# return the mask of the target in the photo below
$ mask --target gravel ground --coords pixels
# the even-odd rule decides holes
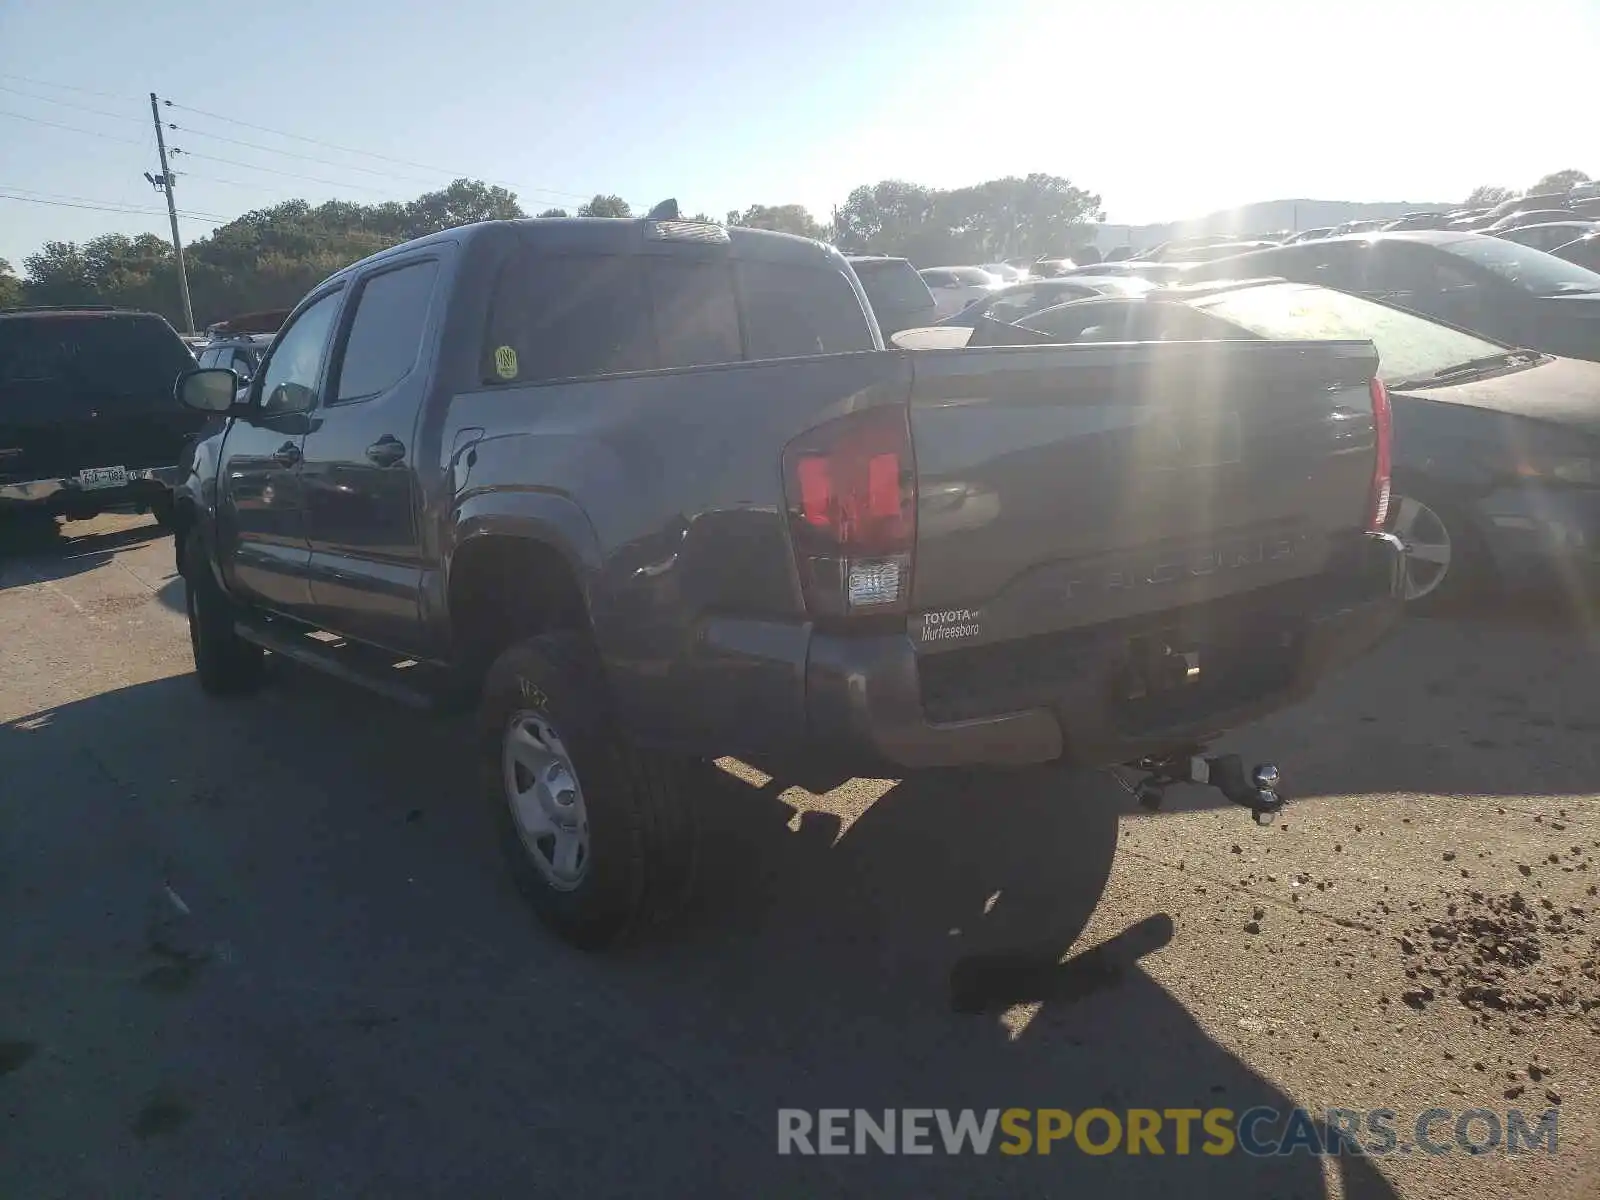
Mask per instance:
[[[563,948],[534,924],[500,869],[459,726],[431,722],[304,671],[282,670],[258,697],[207,703],[193,682],[170,543],[143,519],[111,517],[70,525],[55,543],[0,559],[0,921],[0,1196],[783,1196],[1586,1197],[1600,1196],[1600,800],[1600,637],[1542,613],[1409,622],[1385,649],[1342,674],[1309,703],[1235,734],[1225,748],[1282,764],[1296,803],[1269,829],[1189,788],[1151,815],[1101,775],[1043,771],[849,783],[819,797],[731,764],[708,783],[701,901],[679,928],[630,953],[596,959]],[[1283,1108],[1397,1110],[1402,1135],[1426,1108],[1559,1109],[1557,1153],[1346,1156],[1085,1155],[1065,1141],[1049,1157],[777,1157],[778,1107]]]

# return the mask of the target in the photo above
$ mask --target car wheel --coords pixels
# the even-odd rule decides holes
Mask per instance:
[[[191,645],[197,674],[202,690],[211,695],[243,694],[258,687],[264,676],[264,661],[262,648],[241,639],[236,632],[234,607],[217,583],[211,571],[205,546],[197,530],[191,530],[184,552],[186,609]]]
[[[515,883],[542,920],[563,939],[582,949],[601,949],[673,914],[686,898],[693,878],[696,840],[687,797],[685,762],[632,748],[612,720],[599,660],[584,636],[558,631],[523,640],[503,652],[488,671],[480,712],[484,785],[495,813],[502,847]]]
[[[1478,539],[1460,507],[1421,489],[1397,489],[1391,504],[1390,530],[1401,542],[1404,549],[1403,594],[1408,610],[1422,613],[1442,610],[1464,599],[1480,584],[1484,558]]]

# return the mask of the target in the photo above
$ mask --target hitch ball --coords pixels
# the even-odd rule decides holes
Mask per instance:
[[[1252,783],[1255,788],[1263,791],[1276,792],[1280,783],[1281,777],[1279,769],[1274,763],[1263,763],[1254,767],[1252,771]]]

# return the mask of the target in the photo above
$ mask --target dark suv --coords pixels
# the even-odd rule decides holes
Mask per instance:
[[[181,406],[172,395],[175,379],[196,361],[172,327],[157,314],[106,308],[0,310],[0,520],[25,513],[83,519],[113,509],[149,510],[163,521],[170,516],[172,484],[184,444],[205,425],[205,417]]]

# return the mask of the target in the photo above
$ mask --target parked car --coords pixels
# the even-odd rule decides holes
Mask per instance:
[[[1350,234],[1380,230],[1387,222],[1383,219],[1362,219],[1348,221],[1334,227],[1330,236],[1345,236]]]
[[[1592,180],[1575,184],[1568,192],[1569,203],[1600,198],[1600,180]]]
[[[1588,220],[1600,220],[1600,197],[1576,200],[1569,205],[1573,217]]]
[[[1295,244],[1306,241],[1317,240],[1329,236],[1333,233],[1333,227],[1318,227],[1294,233],[1287,237],[1282,244]]]
[[[1214,243],[1206,246],[1189,248],[1180,259],[1168,258],[1165,262],[1194,263],[1215,261],[1258,250],[1275,248],[1278,243],[1260,240],[1252,241],[1231,241]]]
[[[1080,275],[1055,279],[1030,281],[995,290],[957,314],[942,320],[937,324],[974,326],[985,316],[1004,321],[1015,321],[1032,312],[1073,300],[1103,295],[1138,295],[1158,285],[1134,275]]]
[[[1005,262],[984,263],[980,268],[1004,283],[1015,283],[1020,282],[1028,278],[1028,271]]]
[[[979,268],[973,267],[924,268],[919,273],[933,295],[938,316],[944,318],[955,315],[971,304],[986,297],[1004,285],[998,278]]]
[[[1525,346],[1568,357],[1600,360],[1600,274],[1497,236],[1449,231],[1414,231],[1333,239],[1264,251],[1192,269],[1189,280],[1275,276],[1327,286],[1391,302],[1505,344]]]
[[[1491,208],[1463,215],[1452,222],[1448,228],[1467,231],[1483,231],[1522,214],[1537,212],[1554,212],[1560,214],[1556,219],[1570,215],[1568,193],[1546,193],[1534,195],[1515,197]]]
[[[1237,241],[1236,235],[1228,234],[1202,235],[1168,240],[1136,256],[1137,261],[1169,262],[1193,261],[1193,254],[1208,247]]]
[[[1037,260],[1030,265],[1029,272],[1031,278],[1053,278],[1058,277],[1074,269],[1075,265],[1071,259],[1059,258],[1046,258]]]
[[[1600,274],[1600,231],[1595,231],[1557,248],[1551,253],[1560,258]]]
[[[1499,232],[1495,236],[1538,250],[1550,252],[1579,238],[1600,226],[1594,221],[1561,221],[1538,224],[1531,224]]]
[[[1569,208],[1521,211],[1502,218],[1484,227],[1483,232],[1494,234],[1503,234],[1526,226],[1571,220],[1574,216]]]
[[[204,425],[204,417],[178,404],[172,390],[179,375],[195,366],[194,357],[174,329],[158,314],[105,307],[12,309],[0,311],[0,520],[28,516],[84,519],[112,510],[151,511],[164,523],[170,521],[172,487],[185,441]]]
[[[1030,314],[1021,323],[1054,342],[1235,338],[1372,340],[1393,408],[1395,429],[1394,490],[1388,526],[1406,546],[1406,598],[1418,610],[1443,605],[1490,579],[1512,586],[1555,585],[1589,612],[1600,598],[1600,364],[1545,355],[1481,338],[1387,305],[1312,285],[1260,281],[1159,289],[1139,298],[1105,298],[1078,302]]]
[[[852,256],[848,260],[868,297],[871,309],[885,338],[900,330],[930,325],[940,319],[933,294],[911,263],[903,258],[880,256]]]
[[[253,377],[273,338],[267,334],[226,335],[212,339],[195,356],[200,367],[219,367],[233,370],[246,385]]]
[[[776,233],[684,221],[549,218],[462,226],[389,249],[340,271],[306,296],[277,337],[241,405],[232,371],[198,368],[180,382],[185,402],[226,419],[196,446],[179,493],[177,542],[198,680],[213,695],[260,684],[263,648],[424,706],[477,697],[481,783],[515,877],[542,918],[574,944],[598,947],[664,913],[686,888],[694,850],[691,761],[716,756],[880,776],[922,768],[1157,759],[1185,772],[1215,732],[1292,701],[1392,629],[1399,609],[1399,543],[1377,528],[1388,487],[1389,411],[1370,342],[886,352],[856,276],[832,247]],[[1275,770],[1246,775],[1236,756],[1218,756],[1210,782],[1261,817],[1276,812]],[[1074,416],[1091,387],[1095,420]]]
[[[1166,283],[1181,279],[1193,264],[1161,262],[1139,259],[1132,259],[1071,267],[1058,278],[1103,277],[1135,278],[1144,279],[1154,283]]]
[[[1448,227],[1452,218],[1450,214],[1442,212],[1419,212],[1406,214],[1381,226],[1382,230],[1390,232],[1412,230],[1443,229]]]

